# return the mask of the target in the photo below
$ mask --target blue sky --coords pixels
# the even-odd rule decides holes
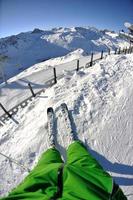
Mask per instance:
[[[49,29],[54,27],[58,27],[63,26],[61,27],[84,26],[94,26],[101,29],[108,28],[117,31],[124,28],[123,25],[125,21],[129,21],[129,22],[133,23],[133,0],[0,0],[0,37],[4,37],[22,32],[33,30],[35,28],[45,29]]]

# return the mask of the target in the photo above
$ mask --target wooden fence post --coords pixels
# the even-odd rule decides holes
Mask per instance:
[[[110,48],[108,51],[108,55],[110,55]]]
[[[54,76],[54,84],[58,83],[57,82],[56,69],[57,68],[53,68]]]
[[[79,60],[77,60],[77,69],[75,70],[79,71]]]
[[[35,97],[36,96],[34,92],[30,83],[28,83],[28,85],[33,97]]]
[[[125,49],[125,55],[127,52],[127,46]]]
[[[130,47],[130,55],[132,52],[132,47]]]
[[[128,55],[130,52],[130,46],[128,49]]]
[[[117,52],[117,47],[115,50],[115,54],[114,52],[115,56]]]
[[[4,107],[0,102],[0,106],[3,110],[8,116],[10,119],[12,116]]]
[[[94,65],[93,64],[93,54],[92,52],[91,57],[90,66]]]
[[[103,59],[103,49],[101,52],[101,59]]]
[[[121,48],[119,48],[118,54],[122,53],[121,52]]]

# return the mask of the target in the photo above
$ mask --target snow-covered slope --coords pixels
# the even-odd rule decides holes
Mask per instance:
[[[75,50],[73,49],[81,48],[85,51],[89,53],[92,51],[94,52],[98,52],[102,50],[107,51],[110,47],[110,49],[114,49],[121,46],[121,47],[126,44],[128,44],[125,40],[125,44],[122,44],[123,41],[119,38],[118,34],[117,34],[113,32],[105,31],[101,31],[93,27],[74,27],[72,28],[64,28],[52,29],[55,31],[50,34],[42,36],[42,38],[47,40],[47,41],[58,45],[61,46],[70,50]]]
[[[77,73],[75,72],[65,72],[65,77],[59,80],[57,84],[50,88],[40,95],[24,109],[20,109],[17,115],[14,116],[14,120],[8,121],[4,126],[0,128],[0,152],[12,157],[31,169],[38,160],[42,152],[47,149],[47,117],[46,113],[47,107],[52,106],[54,107],[57,119],[57,136],[58,148],[65,158],[65,149],[69,144],[69,137],[62,122],[60,115],[60,105],[62,102],[66,102],[73,118],[73,127],[78,136],[87,146],[104,168],[111,173],[115,180],[123,189],[129,200],[133,200],[133,139],[132,135],[133,125],[133,111],[132,107],[133,103],[133,89],[132,85],[133,77],[133,54],[129,55],[112,55],[107,57],[96,64],[92,68],[84,69]],[[0,156],[0,193],[2,197],[4,195],[19,183],[27,174],[27,172],[10,162],[2,156]]]
[[[44,70],[49,69],[53,67],[55,67],[59,65],[65,64],[78,59],[83,58],[81,57],[86,56],[86,53],[82,50],[84,49],[78,49],[74,51],[69,53],[64,56],[56,57],[57,58],[52,58],[46,61],[41,62],[29,67],[29,68],[20,73],[7,81],[10,82],[14,81],[19,78],[25,77],[38,72]]]
[[[62,75],[63,77],[63,71],[67,69],[67,70],[71,71],[76,69],[77,65],[77,59],[79,59],[79,66],[81,67],[86,65],[86,63],[90,62],[90,56],[82,56],[85,55],[82,49],[78,49],[76,50],[66,55],[66,56],[54,58],[34,65],[25,70],[17,75],[9,79],[8,80],[8,84],[4,84],[4,83],[0,84],[0,92],[1,96],[0,101],[6,108],[8,110],[9,110],[15,106],[20,103],[31,95],[28,85],[29,81],[31,83],[33,88],[34,92],[37,92],[42,89],[46,87],[47,82],[53,79],[53,66],[56,66],[56,71],[58,80]],[[96,54],[93,59],[101,57],[100,56],[100,54]],[[0,117],[3,113],[3,111],[1,108],[0,111]]]
[[[119,47],[128,46],[128,42],[120,38],[118,34],[107,31],[101,31],[95,28],[89,27],[84,28],[82,27],[75,27],[71,28],[57,28],[47,31],[36,29],[31,32],[22,33],[8,37],[0,39],[0,54],[5,55],[9,58],[3,62],[3,67],[7,78],[11,77],[26,69],[32,65],[45,60],[59,56],[63,56],[77,49],[83,49],[84,52],[90,54],[91,51],[98,52],[102,50],[107,51],[109,47],[111,50]]]

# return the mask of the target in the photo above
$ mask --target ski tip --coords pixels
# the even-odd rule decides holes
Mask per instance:
[[[55,112],[54,111],[52,107],[48,107],[50,108],[47,108],[47,113],[53,112],[51,113]]]

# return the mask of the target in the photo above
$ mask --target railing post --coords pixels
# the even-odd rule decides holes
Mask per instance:
[[[58,83],[57,82],[56,70],[55,66],[53,69],[54,75],[54,84]]]
[[[119,48],[118,54],[122,53],[121,52],[121,48]]]
[[[4,107],[0,102],[0,106],[3,110],[8,116],[10,119],[12,116]]]
[[[115,54],[114,52],[115,56],[117,52],[117,47],[115,50]]]
[[[110,55],[110,48],[108,51],[108,55]]]
[[[94,65],[93,64],[93,53],[91,53],[91,57],[90,66]]]
[[[33,97],[35,97],[36,96],[34,92],[30,83],[28,83],[28,85]]]
[[[79,60],[77,60],[77,69],[75,70],[79,71]]]
[[[125,55],[127,52],[127,46],[125,49]]]
[[[130,47],[130,55],[132,52],[132,47]]]
[[[103,59],[103,49],[101,52],[101,59]]]

